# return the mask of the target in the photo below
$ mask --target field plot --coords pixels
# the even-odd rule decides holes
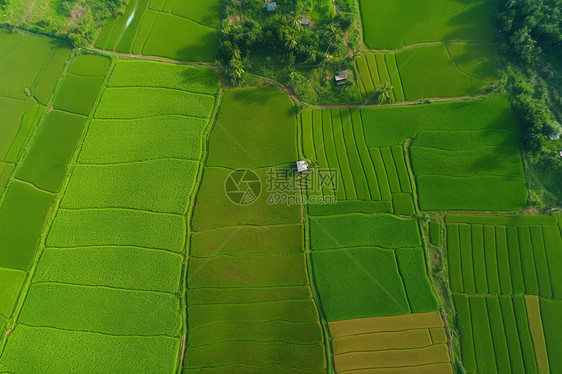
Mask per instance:
[[[497,77],[497,54],[495,44],[477,44],[460,43],[424,45],[419,46],[395,53],[368,53],[357,56],[355,63],[360,79],[360,88],[363,95],[367,97],[376,96],[377,87],[386,82],[391,83],[392,89],[391,102],[400,101],[412,101],[425,98],[433,98],[471,96],[481,94],[483,88]]]
[[[45,107],[51,96],[56,83],[63,70],[65,63],[70,57],[70,50],[69,46],[59,41],[43,37],[20,33],[13,33],[0,29],[0,70],[2,74],[0,78],[0,115],[2,119],[0,126],[0,194],[2,193],[15,165],[20,159],[23,149],[28,142],[38,122],[45,111]]]
[[[310,218],[310,230],[313,268],[316,282],[327,321],[339,321],[348,319],[434,311],[439,307],[426,274],[425,259],[416,221],[385,214],[351,214],[338,216],[316,217]]]
[[[425,210],[517,210],[525,205],[527,197],[522,163],[517,138],[517,126],[508,101],[503,96],[483,99],[398,108],[363,109],[361,113],[363,121],[366,143],[371,150],[377,147],[386,147],[403,143],[408,139],[413,139],[412,145],[409,149],[413,172],[416,178],[420,209]]]
[[[303,220],[300,205],[268,204],[266,191],[267,169],[277,164],[286,165],[296,160],[296,123],[290,100],[276,88],[263,87],[226,90],[217,121],[209,137],[209,154],[193,212],[188,271],[187,314],[189,329],[184,366],[184,372],[243,372],[320,373],[326,370],[323,338],[316,306],[313,300],[307,275],[303,239]],[[262,181],[262,194],[250,205],[238,205],[229,200],[225,192],[225,182],[232,170],[251,166]]]
[[[549,365],[559,367],[558,354],[552,354],[547,328],[550,324],[549,313],[561,313],[551,305],[559,305],[550,300],[559,298],[562,284],[560,273],[562,250],[562,236],[554,216],[502,216],[494,217],[472,216],[446,216],[449,277],[460,328],[463,361],[467,372],[531,372],[549,373]],[[544,304],[548,307],[545,313],[541,309]]]
[[[95,43],[97,48],[126,53],[156,56],[189,61],[209,61],[213,59],[217,43],[217,30],[221,9],[221,0],[215,0],[201,2],[190,0],[131,0],[124,14],[115,19],[110,19],[104,27]],[[184,37],[189,34],[189,38]]]
[[[178,82],[166,75],[166,67],[156,76],[153,63],[146,63],[148,68],[145,75],[139,73],[139,62],[117,61],[118,73],[128,66],[136,68],[136,77],[121,73],[110,77],[108,87],[103,90],[92,120],[87,123],[88,131],[81,149],[86,153],[78,155],[47,235],[46,242],[13,333],[8,339],[0,370],[62,371],[73,370],[125,372],[144,370],[172,372],[176,366],[183,320],[180,286],[187,232],[186,216],[198,173],[203,134],[210,121],[218,88],[218,80],[211,81],[207,69],[184,66],[176,72],[187,77],[202,73],[202,79],[195,79],[192,93],[187,82],[178,87]],[[158,117],[149,123],[143,112],[131,118],[131,107],[115,107],[105,99],[120,88],[137,90],[140,94],[134,104],[140,107],[149,105],[164,120],[173,115],[163,134]],[[108,60],[79,59],[79,64],[72,67],[69,76],[82,78],[97,77],[102,70],[110,68]],[[193,110],[185,105],[172,109],[166,103],[168,91],[181,96],[186,104],[195,95],[203,97],[211,104]],[[30,345],[38,341],[55,346],[80,341],[85,351],[62,349],[45,353],[45,349]],[[187,143],[168,148],[164,147],[168,139],[180,137]],[[109,148],[102,135],[104,129],[112,129],[113,138]],[[32,359],[22,366],[20,356],[36,349]],[[160,91],[143,96],[156,85]],[[69,94],[67,103],[72,103],[76,97]],[[140,128],[143,133],[137,138],[133,137]],[[148,84],[150,76],[154,77],[153,85]],[[53,336],[57,338],[57,344],[51,343]]]
[[[560,273],[562,250],[562,237],[554,219],[550,216],[506,217],[497,217],[496,222],[488,222],[484,219],[476,217],[447,216],[447,233],[451,287],[454,292],[509,295],[514,294],[530,294],[550,298],[560,298],[562,290],[562,277]]]
[[[415,212],[411,195],[412,189],[402,147],[398,145],[391,147],[367,148],[361,116],[358,111],[342,110],[334,110],[307,109],[302,112],[301,116],[303,151],[305,157],[317,160],[320,169],[335,171],[336,183],[328,185],[321,180],[315,183],[317,179],[313,176],[308,178],[306,187],[310,195],[335,196],[338,202],[343,201],[384,201],[393,203],[394,212],[400,214],[411,215]],[[375,208],[363,203],[364,209],[373,210],[387,210],[381,207]],[[324,171],[318,178],[325,176]],[[356,208],[362,204],[355,203]]]
[[[329,325],[334,353],[335,368],[338,372],[357,371],[406,373],[410,372],[438,374],[445,373],[453,373],[447,345],[447,338],[440,312],[421,313],[393,316],[364,318],[330,322]]]
[[[470,1],[465,0],[457,1],[431,0],[423,3],[403,1],[386,2],[382,0],[361,0],[360,5],[363,27],[365,44],[371,49],[397,49],[418,43],[453,41],[493,42],[492,15],[492,4],[486,0]]]

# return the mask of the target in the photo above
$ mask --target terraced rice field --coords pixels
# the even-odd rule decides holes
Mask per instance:
[[[0,69],[3,73],[0,77],[0,111],[3,117],[0,134],[0,195],[4,190],[9,178],[22,155],[25,147],[45,111],[58,79],[64,68],[66,62],[70,57],[71,49],[63,43],[53,43],[50,39],[33,35],[16,33],[0,30]]]
[[[372,97],[381,85],[387,82],[392,85],[391,102],[412,101],[427,98],[440,98],[449,97],[472,96],[483,93],[483,88],[497,78],[497,54],[495,44],[454,42],[454,43],[422,45],[396,52],[365,53],[356,57],[355,63],[359,76],[359,86],[362,94],[366,97]]]
[[[552,316],[559,316],[562,309],[557,301],[562,284],[559,272],[562,250],[562,233],[559,216],[507,216],[495,217],[473,216],[447,216],[446,221],[448,268],[453,299],[458,315],[458,323],[461,334],[462,357],[467,372],[519,372],[538,373],[557,372],[561,362],[555,351],[558,339],[548,332],[554,328]]]
[[[336,184],[321,183],[321,189],[311,183],[307,187],[310,196],[333,196],[339,201],[372,201],[387,202],[393,206],[393,211],[399,214],[411,215],[415,212],[411,195],[412,189],[403,149],[401,145],[397,145],[390,147],[380,147],[368,148],[366,143],[361,114],[358,110],[316,109],[306,109],[301,114],[303,152],[305,157],[316,160],[320,168],[336,171]],[[367,211],[378,210],[371,204],[355,203],[354,207],[364,206]]]
[[[484,99],[398,108],[370,108],[361,110],[366,143],[368,147],[386,147],[403,143],[413,138],[408,151],[419,197],[420,210],[518,210],[526,204],[527,195],[519,147],[517,141],[517,125],[511,111],[509,103],[505,97],[492,97]]]
[[[224,182],[231,170],[251,166],[265,183],[267,170],[270,166],[290,164],[296,157],[296,119],[286,111],[291,108],[290,100],[275,87],[231,89],[225,92],[216,123],[209,137],[209,152],[193,213],[187,277],[187,317],[189,328],[184,372],[222,372],[226,368],[234,372],[256,372],[319,373],[325,371],[326,359],[320,318],[311,291],[307,271],[303,240],[303,219],[300,205],[270,205],[264,192],[252,205],[236,205],[224,194]],[[261,142],[267,142],[272,148],[256,147],[254,134],[260,134]],[[243,103],[245,108],[255,108],[251,117],[239,115]],[[237,142],[233,142],[232,134],[237,134]]]
[[[109,20],[103,28],[95,43],[95,47],[129,54],[155,56],[188,61],[212,61],[217,44],[217,30],[221,8],[221,1],[215,0],[202,2],[191,0],[130,0],[124,14],[115,19]]]
[[[418,43],[456,41],[493,42],[492,15],[492,4],[486,0],[470,1],[463,0],[459,1],[431,0],[423,2],[396,1],[388,2],[381,0],[360,0],[360,6],[365,44],[371,49],[397,49]]]
[[[364,318],[333,322],[329,323],[334,353],[335,369],[339,372],[359,372],[363,371],[378,372],[391,372],[444,373],[453,373],[448,349],[446,344],[448,340],[441,315],[437,312],[432,312],[393,316]]]
[[[328,321],[339,321],[349,319],[425,312],[437,310],[438,305],[425,271],[425,259],[417,223],[414,219],[407,219],[385,214],[366,215],[362,214],[315,217],[310,217],[310,244],[315,279],[323,309]]]
[[[73,159],[69,178],[58,178],[57,172],[41,173],[44,169],[26,161],[26,175],[45,188],[64,186],[39,251],[40,255],[17,320],[6,343],[0,364],[1,371],[53,372],[84,371],[114,372],[129,371],[171,372],[178,364],[178,353],[185,327],[185,300],[181,290],[187,244],[188,214],[203,153],[204,133],[208,128],[218,92],[218,81],[208,69],[192,67],[170,67],[150,62],[118,61],[113,63],[106,57],[80,56],[71,68],[61,87],[49,116],[59,112],[73,118],[83,116],[88,108],[96,108],[81,123],[87,127],[84,138],[79,131],[74,143],[81,139],[79,150]],[[197,75],[202,79],[187,83],[167,74],[167,68],[182,76]],[[131,92],[139,93],[135,98],[115,107],[108,101],[118,93],[123,102]],[[171,96],[187,104],[172,108],[166,102]],[[54,147],[42,147],[38,137],[33,146],[40,151]],[[88,90],[97,91],[103,86],[100,99]],[[51,159],[48,154],[37,158],[38,162]],[[33,360],[21,358],[32,351]],[[111,76],[106,81],[103,77],[109,68]],[[144,113],[138,108],[151,108],[151,113]],[[21,284],[15,275],[12,284]],[[57,165],[71,161],[58,159]],[[160,69],[159,79],[153,73]],[[113,135],[109,140],[106,130]]]

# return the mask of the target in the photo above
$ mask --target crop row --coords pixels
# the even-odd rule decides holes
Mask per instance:
[[[453,298],[457,313],[458,323],[461,333],[462,358],[467,372],[472,373],[481,372],[498,373],[538,373],[549,372],[549,364],[546,351],[539,302],[536,296],[492,296],[453,294]]]
[[[412,215],[413,205],[407,196],[401,198],[400,194],[410,194],[412,190],[405,161],[403,148],[399,146],[380,148],[367,148],[365,140],[361,117],[359,111],[339,110],[321,110],[313,109],[303,111],[301,115],[304,151],[305,156],[316,159],[321,169],[319,173],[321,178],[325,175],[322,169],[334,171],[336,178],[336,183],[330,186],[320,180],[321,187],[308,185],[309,193],[313,195],[335,196],[338,200],[361,200],[388,201],[395,200],[400,212],[406,212]],[[406,202],[406,208],[401,208]]]
[[[562,253],[562,238],[558,227],[554,225],[516,225],[512,226],[453,223],[448,223],[447,228],[449,271],[452,291],[459,292],[489,294],[533,294],[548,297],[560,298],[562,290],[562,279],[560,274]]]
[[[363,96],[370,96],[375,94],[382,85],[389,84],[392,88],[390,94],[390,102],[405,101],[403,86],[398,68],[395,53],[367,53],[362,55],[356,56],[355,63],[356,68],[359,73],[359,87]]]
[[[158,126],[161,122],[140,120],[118,121],[108,118],[88,122],[88,135],[84,137],[82,149],[88,150],[84,157],[78,155],[46,238],[44,248],[22,307],[14,333],[9,337],[4,353],[2,370],[17,371],[23,366],[17,361],[18,353],[36,349],[35,342],[41,342],[40,351],[20,370],[40,372],[46,367],[53,371],[72,371],[88,362],[89,368],[78,371],[174,371],[181,333],[184,323],[180,289],[187,232],[186,212],[194,185],[201,155],[202,134],[214,107],[214,97],[160,88],[141,87],[137,83],[146,81],[146,77],[139,76],[137,82],[130,76],[127,81],[134,89],[123,87],[106,89],[102,94],[96,116],[112,114],[137,118],[131,111],[133,101],[138,107],[150,108],[164,116],[175,113],[181,116],[196,114],[205,122],[176,120],[163,130]],[[92,59],[83,59],[71,76],[73,81],[98,79],[100,68]],[[181,101],[192,96],[207,102],[193,113],[183,105],[172,109],[165,103],[172,96]],[[188,144],[168,150],[157,150],[174,136]],[[80,340],[81,351],[65,349],[45,350],[43,344],[55,347],[59,344],[75,345]],[[75,93],[66,99],[79,101],[82,96]],[[111,127],[113,138],[109,139],[104,131]],[[144,136],[136,137],[138,128],[144,129]],[[125,94],[134,92],[141,93],[133,99]],[[126,93],[118,98],[111,95],[120,91]],[[197,145],[195,152],[187,149],[193,144]],[[114,354],[127,354],[127,360]],[[47,332],[58,340],[53,343]],[[124,104],[115,108],[113,101]],[[95,154],[105,154],[97,161]],[[185,134],[197,139],[185,139]]]
[[[440,313],[435,312],[408,314],[393,316],[364,318],[330,322],[329,327],[332,334],[332,341],[336,370],[340,371],[355,370],[370,370],[395,368],[412,369],[419,366],[418,371],[436,373],[452,373],[449,354],[446,344],[447,338]]]
[[[219,4],[215,1],[210,1],[199,4],[192,4],[188,2],[180,1],[144,0],[132,0],[128,5],[124,14],[114,19],[110,19],[105,25],[95,43],[95,47],[126,53],[152,55],[182,60],[211,61],[217,42],[217,34],[216,29],[219,19]],[[185,40],[179,35],[190,35],[188,47]]]
[[[277,164],[282,172],[296,160],[296,123],[290,100],[276,88],[271,87],[226,90],[214,128],[209,135],[208,157],[194,207],[191,228],[187,277],[187,318],[189,327],[184,365],[186,372],[221,372],[225,371],[262,372],[270,369],[275,372],[321,372],[325,366],[325,356],[322,332],[318,314],[309,285],[303,242],[302,208],[297,204],[275,204],[268,200],[269,193],[277,191],[296,198],[300,192],[290,184],[292,176],[273,172]],[[247,174],[230,174],[237,168],[252,168],[262,182],[256,201],[247,205],[235,204],[225,192],[225,181]],[[239,183],[242,194],[247,185]]]
[[[313,267],[315,278],[323,308],[329,321],[335,321],[347,319],[432,311],[438,308],[437,300],[433,294],[426,272],[425,259],[422,249],[416,221],[385,214],[351,214],[338,216],[314,217],[310,219],[310,229]],[[338,282],[332,281],[339,278]],[[344,295],[355,295],[350,297]]]

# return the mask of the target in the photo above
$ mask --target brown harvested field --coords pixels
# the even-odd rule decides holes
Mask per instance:
[[[364,318],[333,322],[329,322],[329,326],[332,337],[335,367],[337,372],[380,373],[410,373],[414,371],[418,373],[453,373],[447,344],[447,338],[440,312],[436,312],[422,313],[383,317]]]
[[[329,327],[332,337],[338,337],[359,334],[388,331],[388,332],[414,329],[421,328],[425,328],[444,327],[443,322],[439,311],[433,312],[410,314],[391,316],[363,318],[341,321],[329,322]]]

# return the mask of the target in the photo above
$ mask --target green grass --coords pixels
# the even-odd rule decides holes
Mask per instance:
[[[287,338],[287,343],[304,344],[313,344],[317,343],[321,333],[319,324],[312,322],[290,323],[282,321],[273,321],[256,324],[246,323],[229,323],[222,325],[211,325],[191,331],[188,337],[188,344],[194,346],[229,341],[250,340],[256,342],[272,343],[269,339],[273,336],[283,336]]]
[[[147,10],[148,6],[150,0],[138,0],[134,16],[129,25],[125,29],[118,43],[115,48],[116,51],[124,53],[131,53],[134,44],[137,36],[138,30],[144,17],[145,11]]]
[[[316,283],[324,311],[328,321],[336,321],[357,318],[403,314],[411,312],[408,303],[393,251],[380,249],[366,248],[355,248],[351,249],[313,252],[312,259]],[[335,283],[334,279],[339,279]]]
[[[60,247],[115,245],[124,246],[136,246],[180,252],[182,251],[185,234],[185,226],[184,217],[180,216],[132,210],[110,209],[94,209],[92,210],[59,210],[55,218],[47,239],[47,246]]]
[[[446,45],[449,54],[452,59],[462,71],[474,78],[484,80],[493,80],[498,76],[497,57],[497,46],[493,43],[462,43],[454,42]]]
[[[562,301],[556,300],[549,300],[542,298],[540,300],[540,305],[542,320],[547,348],[549,364],[551,372],[560,372],[562,369],[562,357],[559,353],[559,348],[562,343],[562,324],[559,323],[562,318]]]
[[[28,88],[33,96],[39,100],[42,104],[46,104],[64,67],[65,62],[70,56],[71,51],[68,44],[41,36],[22,33],[13,33],[0,29],[0,53],[3,57],[0,63],[0,70],[4,71],[0,79],[0,96],[23,100],[27,97],[23,89]],[[0,21],[3,16],[0,12]]]
[[[472,242],[470,226],[461,224],[459,227],[460,253],[462,264],[462,273],[463,279],[464,291],[469,294],[474,294],[476,290],[474,275],[473,253],[472,249]]]
[[[430,221],[429,224],[429,237],[430,243],[434,245],[439,246],[441,245],[441,223],[438,221]]]
[[[157,372],[173,372],[176,361],[176,357],[180,344],[180,340],[167,337],[144,337],[104,335],[86,332],[68,331],[49,328],[38,328],[19,325],[11,334],[5,347],[0,365],[0,371],[46,373],[58,371],[67,372],[77,371],[82,372],[117,372],[123,370]]]
[[[290,286],[288,287],[265,287],[261,288],[257,287],[231,288],[210,288],[188,289],[187,294],[189,301],[189,305],[217,304],[218,303],[250,303],[258,301],[265,302],[271,301],[296,300],[306,300],[311,298],[311,291],[309,286]],[[246,322],[233,322],[232,325],[238,325],[251,324]],[[202,336],[202,340],[212,338]],[[255,330],[259,330],[259,326],[254,326]],[[209,328],[217,325],[208,325]],[[252,329],[252,325],[247,327]]]
[[[525,373],[537,373],[537,366],[534,348],[529,328],[525,302],[522,296],[514,296],[512,299],[520,339],[525,368]]]
[[[484,296],[470,296],[469,301],[474,337],[476,359],[478,372],[496,372],[496,362],[491,330],[486,304],[486,300]]]
[[[303,251],[303,228],[301,224],[296,224],[292,225],[287,225],[270,227],[266,226],[231,227],[205,232],[196,232],[191,234],[190,253],[192,256],[203,257],[212,257],[218,255],[232,256],[236,255],[261,254],[268,254],[277,255],[298,253]]]
[[[204,67],[169,64],[164,64],[150,61],[130,60],[121,60],[114,69],[108,84],[111,87],[125,87],[129,86],[152,87],[157,87],[179,89],[196,93],[215,95],[219,89],[219,84],[216,73],[211,69]]]
[[[453,299],[457,314],[457,325],[460,331],[462,361],[467,372],[471,373],[476,372],[477,369],[474,338],[470,307],[468,296],[464,294],[459,294],[453,293]]]
[[[154,23],[150,34],[147,39],[142,52],[143,55],[150,55],[164,57],[180,60],[209,62],[213,60],[217,43],[217,31],[210,27],[201,25],[191,20],[169,14],[159,13]],[[190,35],[188,43],[186,43],[185,35]]]
[[[197,160],[201,157],[202,134],[207,124],[205,119],[186,117],[182,115],[165,115],[158,117],[141,119],[119,120],[108,119],[104,120],[94,120],[90,123],[88,131],[79,156],[79,162],[107,164],[111,163],[139,161],[153,159],[173,158],[177,159],[181,158]]]
[[[495,358],[497,363],[497,367],[510,371],[511,367],[510,358],[505,329],[500,304],[498,297],[486,297],[486,303],[494,347]]]
[[[197,202],[204,202],[195,204],[192,225],[193,231],[199,231],[216,228],[237,225],[261,225],[294,223],[302,221],[300,205],[268,204],[268,195],[266,191],[267,169],[255,170],[262,183],[262,192],[256,201],[249,205],[238,205],[229,199],[225,191],[225,183],[231,171],[227,169],[207,167],[204,172],[200,188],[197,195]],[[299,192],[287,192],[291,196],[295,198]]]
[[[517,323],[515,318],[515,314],[511,297],[507,296],[500,296],[499,298],[504,325],[506,334],[506,338],[509,350],[509,355],[511,366],[513,372],[524,372],[525,368],[524,367],[523,357],[521,349],[521,345],[519,337]]]
[[[104,286],[176,293],[179,287],[182,262],[182,257],[176,254],[134,247],[115,247],[95,246],[67,249],[46,248],[43,252],[33,279],[34,282],[53,282],[72,283],[95,286]]]
[[[515,294],[520,294],[525,292],[525,286],[522,269],[520,247],[519,249],[518,232],[517,227],[513,226],[508,226],[507,229],[509,258],[513,292]]]
[[[507,237],[506,228],[503,226],[496,226],[496,248],[498,268],[498,273],[500,284],[501,293],[505,295],[512,294],[513,290],[511,280],[511,270],[509,262],[509,257],[507,241]]]
[[[296,141],[296,133],[297,127],[293,105],[288,96],[281,92],[277,87],[264,86],[257,88],[247,88],[226,90],[214,129],[210,136],[208,149],[209,153],[207,165],[212,166],[222,166],[236,168],[252,168],[279,165],[283,163],[292,164],[297,160]]]
[[[28,184],[18,181],[14,181],[9,188],[0,210],[0,241],[3,249],[0,253],[0,267],[12,268],[26,271],[31,268],[47,216],[53,200],[53,195],[43,192]]]
[[[401,191],[400,181],[398,177],[398,174],[392,153],[391,148],[381,148],[380,150],[382,158],[386,171],[388,177],[388,181],[392,193],[400,193]]]
[[[430,42],[452,40],[469,40],[481,42],[493,42],[493,33],[491,25],[492,5],[482,0],[474,2],[451,2],[440,0],[431,0],[423,3],[373,1],[361,0],[360,6],[364,32],[365,44],[372,49],[394,49],[421,42]]]
[[[539,287],[537,278],[537,274],[533,252],[533,245],[531,241],[530,230],[528,226],[519,226],[518,228],[520,248],[521,260],[526,292],[528,294],[539,294]]]
[[[84,76],[91,76],[104,77],[107,73],[110,67],[111,61],[108,57],[104,57],[97,55],[88,54],[84,54],[77,57],[73,63],[69,70],[73,74]]]
[[[13,309],[18,299],[22,287],[27,275],[26,273],[20,270],[0,268],[0,284],[2,284],[2,288],[0,290],[0,315],[6,318],[10,317]]]
[[[488,294],[488,286],[484,244],[484,233],[482,225],[472,225],[471,228],[473,261],[476,292],[480,294]]]
[[[24,162],[17,172],[16,177],[30,182],[43,189],[53,192],[58,192],[61,186],[67,171],[67,165],[70,161],[84,129],[86,118],[82,116],[54,110],[49,112],[43,123]]]
[[[461,131],[463,130],[455,131],[425,130],[420,131],[416,136],[413,145],[419,147],[438,148],[442,150],[457,151],[464,151],[482,149],[493,146],[519,149],[518,140],[518,135],[514,128],[510,130],[499,128],[490,128],[488,129]]]
[[[335,204],[307,204],[309,214],[312,216],[327,216],[344,214],[359,213],[371,214],[378,213],[392,213],[392,203],[388,201],[374,201],[370,202],[366,201],[339,201]]]
[[[261,366],[265,363],[270,364],[277,364],[311,370],[324,368],[324,345],[317,343],[313,345],[305,345],[289,344],[282,342],[264,342],[241,341],[237,342],[227,342],[204,346],[190,346],[191,355],[187,356],[185,364],[187,368],[197,368],[202,367],[215,366],[217,362],[224,362],[230,364],[243,363],[247,365],[254,365]]]
[[[192,269],[199,269],[204,267],[204,271],[195,271],[189,276],[190,288],[215,287],[242,287],[246,286],[257,287],[298,286],[307,284],[307,277],[304,256],[300,253],[281,255],[269,255],[265,254],[245,256],[214,256],[210,258],[191,258],[189,265]]]
[[[480,99],[446,102],[437,102],[432,104],[397,107],[370,108],[361,110],[361,114],[365,132],[367,147],[379,147],[399,145],[409,138],[415,138],[423,130],[454,130],[451,136],[461,139],[465,133],[455,133],[459,130],[466,131],[500,129],[517,132],[518,128],[507,97],[503,96],[496,96]],[[475,133],[478,143],[486,141],[487,133]],[[462,144],[465,140],[455,142],[449,144]]]
[[[552,296],[558,299],[562,297],[562,239],[560,230],[555,225],[545,225],[543,228],[543,233],[550,275],[552,286]]]
[[[209,119],[215,103],[214,97],[208,95],[196,94],[179,90],[153,87],[113,87],[105,90],[102,96],[101,101],[95,114],[95,118],[112,119],[136,119],[144,117],[167,115],[186,115],[190,117]]]
[[[542,227],[534,225],[535,226],[530,226],[530,231],[532,240],[534,260],[535,261],[537,278],[539,289],[539,294],[544,297],[552,298],[552,288],[551,288],[549,271],[545,248],[545,243],[543,238]]]
[[[2,123],[0,127],[0,161],[7,161],[15,163],[19,160],[20,155],[37,123],[40,116],[44,111],[44,107],[38,104],[46,104],[51,96],[56,83],[64,67],[65,62],[70,56],[70,48],[64,43],[55,41],[44,37],[0,30],[0,70],[3,74],[0,78],[0,112],[2,116]],[[31,97],[27,97],[25,90],[29,90]]]
[[[451,151],[425,147],[412,146],[410,149],[413,167],[417,176],[424,175],[443,175],[459,177],[467,177],[488,175],[495,176],[500,176],[503,178],[523,178],[523,171],[520,153],[518,149],[493,146],[469,150],[457,151]]]
[[[486,225],[484,228],[484,249],[486,265],[486,277],[488,280],[488,291],[492,294],[497,295],[501,293],[500,288],[500,280],[498,274],[498,257],[496,251],[496,231],[494,226]]]
[[[426,264],[424,254],[422,248],[418,247],[416,248],[396,249],[396,255],[399,271],[402,277],[410,307],[412,313],[420,313],[434,311],[439,309],[439,303],[432,289],[432,286],[426,272]]]
[[[176,1],[171,13],[196,21],[214,28],[218,26],[220,19],[222,1],[218,0],[211,0],[202,3],[195,1]]]
[[[213,324],[217,324],[241,322],[251,323],[268,322],[272,320],[284,320],[290,322],[303,322],[318,321],[318,316],[315,304],[310,298],[306,300],[287,300],[245,304],[237,303],[198,305],[188,305],[188,316],[190,316],[190,329],[196,329]]]
[[[30,287],[22,310],[17,321],[26,325],[42,327],[51,327],[65,329],[127,335],[162,335],[179,336],[181,324],[181,313],[179,300],[175,295],[145,291],[135,291],[95,287],[54,284],[35,284]]]
[[[82,208],[100,208],[119,207],[169,213],[183,214],[187,212],[190,197],[196,177],[198,168],[198,162],[170,159],[168,160],[155,160],[137,163],[105,165],[76,165],[62,201],[60,207],[77,209]]]
[[[544,373],[550,372],[549,367],[547,349],[545,340],[540,308],[540,301],[538,296],[531,296],[525,295],[524,297],[527,313],[530,332],[534,348],[537,365],[537,370],[539,373],[546,372]]]
[[[483,93],[482,89],[489,81],[472,77],[462,70],[450,57],[446,45],[428,45],[420,46],[396,53],[396,58],[404,88],[405,100],[410,101],[424,98],[441,97],[471,96]],[[488,56],[488,64],[495,67],[496,61],[492,56]],[[483,61],[486,69],[491,70]]]
[[[462,177],[423,175],[417,177],[418,187],[420,194],[419,202],[421,210],[479,210],[512,211],[521,209],[527,202],[527,191],[525,185],[525,180],[521,177],[513,178],[509,177],[481,176]]]
[[[394,213],[400,215],[413,216],[415,213],[415,209],[411,194],[392,194],[392,201],[394,209]]]
[[[463,282],[462,263],[461,252],[460,248],[459,226],[455,224],[447,224],[447,235],[448,267],[451,289],[454,292],[463,292],[464,290]]]
[[[88,115],[92,109],[104,80],[104,77],[94,77],[80,76],[72,74],[67,74],[60,88],[57,93],[53,106],[56,109],[78,114]]]
[[[311,241],[311,246],[313,250],[335,249],[359,246],[375,246],[385,248],[416,247],[421,245],[421,241],[417,223],[414,219],[402,218],[387,214],[368,215],[364,214],[351,214],[347,215],[324,217],[310,217]]]
[[[486,224],[484,225],[555,225],[556,221],[553,216],[545,215],[502,215],[498,216],[480,215],[446,215],[446,222],[451,223]]]

